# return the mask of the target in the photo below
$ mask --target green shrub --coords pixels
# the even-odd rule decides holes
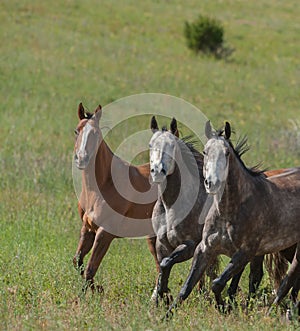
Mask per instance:
[[[197,53],[201,51],[202,52],[208,54],[212,54],[216,55],[222,50],[223,46],[223,40],[224,30],[221,23],[215,19],[207,17],[200,15],[197,20],[191,23],[185,22],[184,32],[187,42],[187,46],[195,52]]]

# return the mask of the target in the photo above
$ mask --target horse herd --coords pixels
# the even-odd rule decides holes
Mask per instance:
[[[75,130],[76,138],[74,156],[74,163],[82,174],[82,188],[79,199],[78,207],[82,225],[79,242],[73,261],[85,279],[86,288],[96,289],[93,279],[113,239],[117,238],[146,235],[149,249],[154,258],[158,275],[152,298],[158,302],[161,297],[169,304],[168,314],[186,299],[206,272],[213,279],[211,287],[218,307],[224,311],[225,305],[221,294],[228,281],[232,279],[228,292],[229,298],[233,299],[237,289],[239,280],[246,265],[250,262],[249,289],[249,296],[254,295],[263,275],[263,262],[265,254],[272,254],[276,268],[283,271],[275,275],[275,281],[280,284],[273,304],[278,305],[291,289],[291,299],[300,312],[298,295],[300,281],[300,167],[263,172],[257,168],[248,168],[240,158],[248,149],[246,139],[241,139],[235,148],[230,140],[231,132],[230,124],[226,122],[225,129],[214,131],[208,121],[205,127],[206,142],[202,155],[195,147],[192,137],[179,138],[176,119],[171,121],[169,130],[165,127],[160,130],[154,115],[151,120],[152,137],[149,143],[150,163],[138,166],[130,164],[115,155],[104,141],[99,124],[102,112],[101,105],[92,113],[87,113],[80,102],[78,109],[79,122]],[[174,302],[168,287],[168,281],[173,265],[192,258],[192,264],[189,274]],[[222,254],[227,255],[231,260],[218,278],[218,258]],[[117,175],[113,172],[127,174],[126,179],[119,181],[117,186],[113,178]],[[148,192],[152,198],[143,203],[139,203],[139,196]],[[84,270],[83,259],[90,250],[91,255]],[[290,263],[288,273],[286,260]],[[131,191],[125,191],[130,187],[134,187]]]

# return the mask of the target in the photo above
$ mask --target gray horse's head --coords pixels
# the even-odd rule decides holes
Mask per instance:
[[[224,136],[220,135],[216,132],[212,130],[211,126],[209,121],[207,121],[205,129],[205,133],[208,140],[205,145],[203,153],[204,155],[204,164],[203,169],[204,183],[207,193],[212,194],[217,194],[227,179],[228,173],[230,148],[229,144],[227,140],[230,138],[231,132],[230,124],[227,121],[225,127],[225,132]]]
[[[172,119],[170,127],[170,132],[165,128],[160,131],[156,120],[153,115],[151,122],[151,129],[153,133],[152,137],[149,144],[150,150],[150,171],[153,182],[157,183],[161,183],[165,180],[168,175],[172,174],[175,168],[175,157],[178,146],[177,145],[178,130],[177,129],[177,123],[175,118]]]

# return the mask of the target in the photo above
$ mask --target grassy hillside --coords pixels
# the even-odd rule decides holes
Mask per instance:
[[[95,280],[104,284],[105,296],[90,296],[79,299],[81,280],[71,264],[81,226],[76,207],[77,203],[72,184],[71,161],[74,141],[73,130],[77,123],[76,109],[80,100],[92,111],[99,103],[105,105],[124,96],[145,92],[167,93],[184,99],[201,109],[218,128],[226,119],[231,122],[237,134],[247,134],[252,148],[245,157],[247,164],[262,162],[265,167],[274,168],[300,165],[300,93],[299,23],[300,9],[297,1],[264,0],[259,2],[239,1],[129,1],[66,1],[2,0],[0,4],[1,39],[0,52],[0,94],[2,108],[0,112],[0,243],[0,328],[4,330],[21,329],[109,329],[144,330],[206,329],[273,330],[292,329],[295,325],[286,325],[279,312],[269,317],[265,316],[264,295],[246,315],[240,308],[228,317],[218,314],[208,300],[194,292],[170,323],[161,323],[160,318],[165,310],[149,308],[149,300],[155,277],[154,264],[144,241],[122,239],[114,242]],[[227,61],[195,55],[187,49],[183,35],[184,21],[195,19],[198,13],[214,16],[224,23],[226,43],[236,50]],[[174,295],[178,291],[191,263],[175,267],[170,286]],[[272,300],[269,280],[266,276],[261,290]],[[245,275],[242,285],[241,303],[247,293],[247,279]]]

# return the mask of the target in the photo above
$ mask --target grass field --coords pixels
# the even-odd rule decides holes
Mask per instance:
[[[149,1],[94,1],[67,1],[1,0],[0,5],[1,35],[0,76],[1,91],[0,132],[0,330],[7,330],[97,330],[291,330],[299,328],[299,322],[286,323],[280,310],[267,317],[265,301],[272,301],[271,284],[266,274],[263,280],[260,296],[247,311],[242,311],[247,293],[247,275],[243,277],[238,308],[228,316],[220,315],[210,302],[211,295],[203,296],[194,291],[170,322],[161,322],[165,307],[155,308],[148,304],[156,274],[153,262],[144,240],[123,239],[114,241],[97,274],[96,281],[104,286],[105,294],[80,296],[82,281],[71,262],[76,248],[81,222],[77,214],[77,202],[72,183],[71,162],[74,141],[73,130],[77,123],[77,105],[81,100],[91,111],[100,103],[105,105],[124,96],[146,92],[166,93],[183,98],[201,109],[217,127],[228,119],[238,134],[247,134],[252,148],[245,156],[246,163],[251,165],[261,162],[270,169],[300,165],[300,62],[299,23],[300,7],[297,0],[227,1]],[[195,55],[187,49],[183,35],[184,21],[194,19],[200,13],[218,18],[224,23],[226,44],[236,50],[227,61]],[[174,296],[187,275],[190,262],[174,267],[170,287]]]

